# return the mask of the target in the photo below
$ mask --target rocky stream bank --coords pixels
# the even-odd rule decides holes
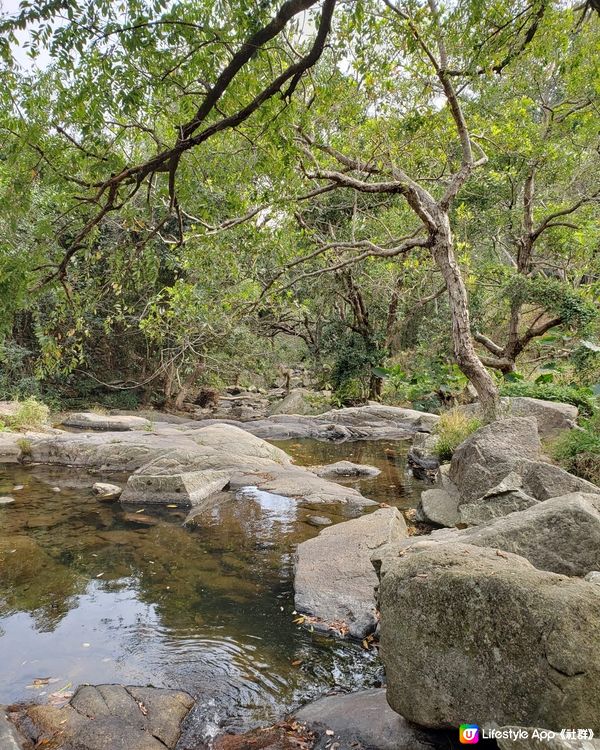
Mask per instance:
[[[422,494],[417,516],[433,530],[429,536],[415,535],[413,526],[397,508],[383,507],[338,479],[370,472],[371,468],[348,463],[302,468],[265,439],[313,437],[339,441],[358,439],[413,439],[419,456],[427,459],[437,416],[377,405],[332,411],[316,416],[280,415],[248,422],[184,421],[171,422],[121,415],[75,414],[65,418],[62,429],[43,434],[0,434],[0,460],[80,468],[98,474],[98,502],[182,506],[193,516],[220,502],[223,490],[264,492],[319,508],[346,506],[350,519],[326,528],[298,545],[295,555],[295,602],[299,622],[312,630],[378,644],[386,675],[386,686],[359,693],[324,697],[271,727],[232,734],[213,733],[210,744],[219,750],[309,748],[392,750],[458,747],[458,726],[467,722],[484,727],[537,727],[555,731],[572,727],[600,734],[600,586],[600,489],[554,466],[544,457],[540,438],[574,426],[573,407],[515,398],[508,417],[476,431],[436,473],[435,484]],[[102,685],[80,687],[65,706],[13,707],[0,722],[1,750],[32,746],[81,750],[193,750],[185,730],[194,702],[185,692],[153,687]],[[600,744],[592,739],[563,740],[559,737],[545,744],[488,743],[487,747],[595,750]],[[112,471],[128,475],[126,482],[109,486]]]

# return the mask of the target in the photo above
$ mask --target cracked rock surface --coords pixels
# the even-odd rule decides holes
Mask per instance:
[[[176,690],[116,685],[81,686],[67,705],[62,708],[44,705],[36,705],[27,709],[22,725],[37,746],[54,746],[51,742],[66,750],[173,750],[180,736],[180,725],[194,703],[189,694]]]

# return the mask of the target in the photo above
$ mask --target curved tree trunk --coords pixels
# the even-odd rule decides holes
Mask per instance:
[[[452,334],[454,354],[461,370],[472,384],[477,392],[486,421],[491,421],[497,417],[499,398],[498,389],[492,377],[481,361],[475,350],[471,333],[467,291],[462,276],[459,265],[454,254],[452,235],[447,214],[443,213],[439,218],[438,230],[434,237],[432,248],[433,257],[445,280],[448,293],[452,324]]]

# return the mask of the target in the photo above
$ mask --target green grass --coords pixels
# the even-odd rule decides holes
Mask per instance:
[[[456,408],[442,413],[435,429],[435,433],[438,437],[438,441],[435,448],[435,452],[441,461],[447,461],[451,459],[454,452],[459,445],[476,430],[482,425],[481,421],[477,418],[470,416],[459,408]]]
[[[564,433],[555,443],[552,450],[552,454],[561,464],[565,468],[572,473],[600,486],[600,413],[590,419],[582,420],[580,429],[574,429]]]

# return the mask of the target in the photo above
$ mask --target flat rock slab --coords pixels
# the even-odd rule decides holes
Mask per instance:
[[[480,725],[543,726],[557,731],[564,727],[589,727],[597,734],[600,730],[600,650],[597,646],[597,635],[600,628],[600,588],[585,581],[538,570],[523,558],[512,554],[455,542],[443,544],[423,544],[406,551],[404,555],[387,566],[378,591],[381,611],[381,655],[386,668],[388,701],[393,709],[411,721],[430,728],[451,728],[467,721]]]
[[[447,733],[424,730],[411,724],[392,710],[387,702],[385,688],[379,688],[352,693],[324,697],[300,709],[295,716],[297,721],[307,726],[318,738],[314,750],[333,746],[336,742],[338,747],[359,750],[432,750],[432,748],[448,748],[451,744]]]
[[[197,505],[214,494],[219,492],[229,484],[230,474],[225,471],[206,470],[202,471],[190,472],[178,474],[156,475],[137,473],[130,476],[121,497],[121,502],[127,504],[176,504],[183,507],[188,507]]]
[[[322,530],[318,536],[299,544],[296,555],[294,584],[295,594],[295,606],[298,611],[312,616],[327,624],[335,623],[347,626],[350,637],[361,638],[375,630],[378,622],[374,589],[378,580],[370,559],[376,549],[390,542],[397,541],[407,536],[406,522],[396,508],[384,508],[363,516]]]
[[[150,430],[153,424],[147,419],[137,416],[118,415],[114,416],[98,414],[93,412],[71,413],[61,421],[64,426],[91,430],[110,431]]]
[[[27,726],[35,742],[44,747],[43,742],[59,742],[63,750],[166,750],[173,750],[180,735],[180,725],[192,706],[194,701],[189,694],[179,691],[146,687],[111,685],[81,686],[66,707],[60,708],[43,705],[32,706],[27,711]]]

